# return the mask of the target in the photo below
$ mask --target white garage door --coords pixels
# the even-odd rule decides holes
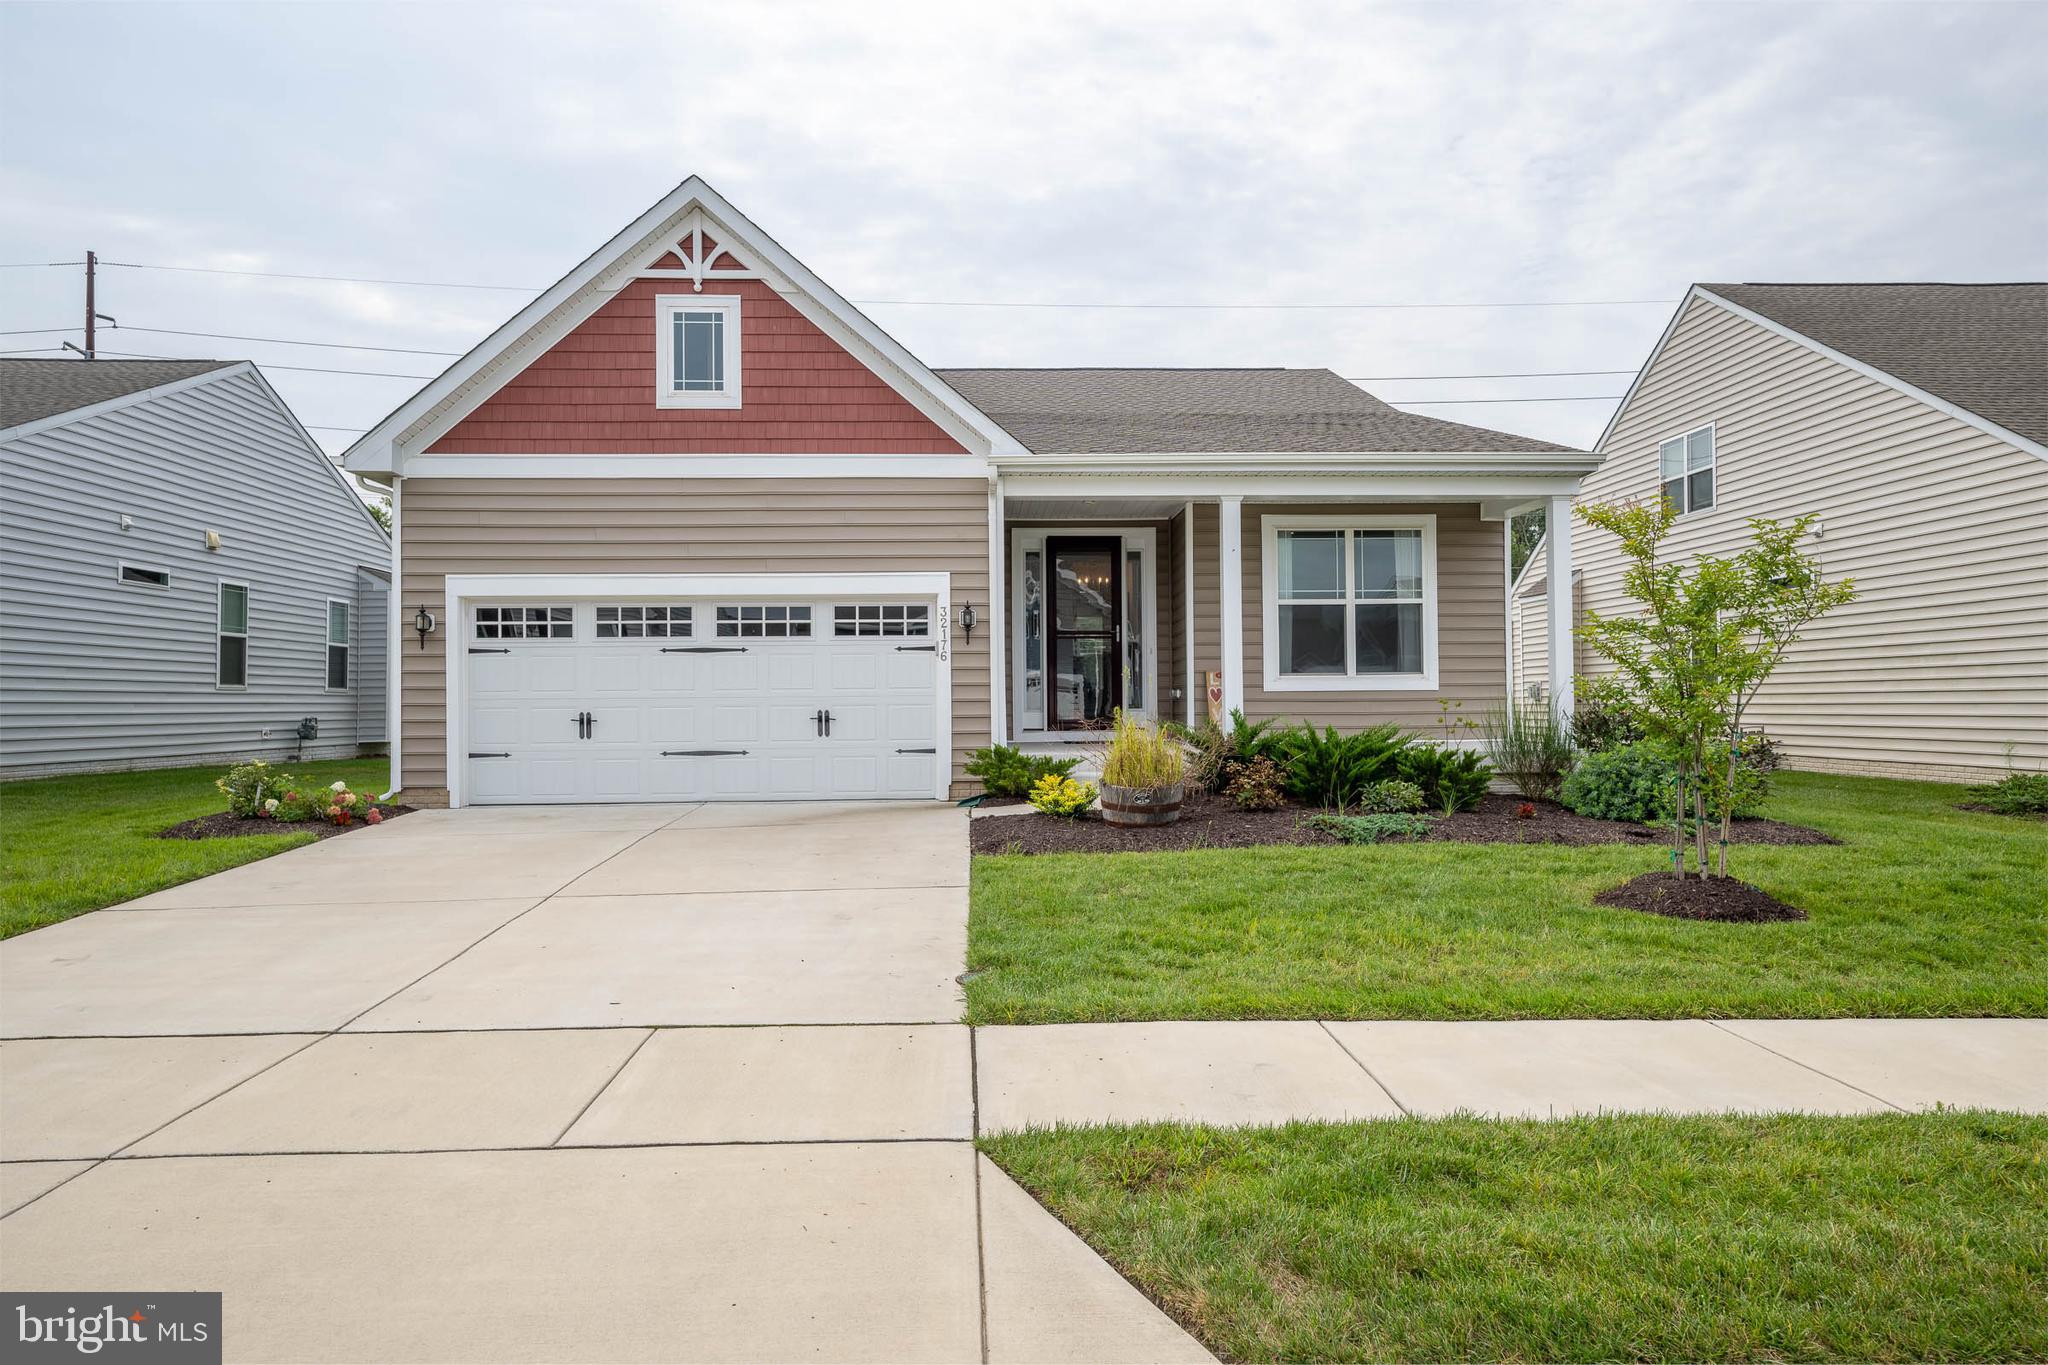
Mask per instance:
[[[939,790],[937,707],[939,650],[931,601],[750,601],[675,599],[485,602],[468,606],[464,626],[466,801],[493,803],[929,798]]]

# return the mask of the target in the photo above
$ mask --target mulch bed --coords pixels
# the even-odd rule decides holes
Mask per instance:
[[[1676,918],[1717,922],[1760,923],[1808,920],[1806,912],[1781,901],[1758,888],[1730,877],[1678,878],[1668,871],[1645,874],[1594,896],[1596,904]]]
[[[1294,805],[1270,812],[1245,812],[1226,799],[1190,792],[1178,822],[1165,826],[1123,827],[1106,825],[1094,811],[1082,819],[1066,820],[1032,814],[970,820],[970,843],[974,853],[1134,852],[1283,845],[1333,845],[1339,841],[1306,825],[1312,810]],[[1487,795],[1476,810],[1435,820],[1423,841],[1568,845],[1637,844],[1656,847],[1669,839],[1668,831],[1580,816],[1550,802],[1533,802],[1534,816],[1520,819],[1521,797]],[[1795,845],[1833,844],[1840,841],[1815,830],[1768,820],[1737,821],[1731,833],[1731,843]]]
[[[156,837],[168,839],[197,840],[291,833],[308,833],[323,839],[370,827],[358,820],[347,826],[318,822],[280,822],[275,819],[248,817],[222,812],[182,822],[160,832]],[[386,820],[411,813],[417,808],[405,805],[386,805],[376,808]]]

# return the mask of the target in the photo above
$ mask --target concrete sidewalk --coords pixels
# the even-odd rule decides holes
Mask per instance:
[[[1798,1112],[1843,1114],[1903,1111],[1940,1105],[2048,1112],[2048,1019],[1844,1019],[1832,1020],[1425,1022],[1180,1022],[993,1027],[977,1030],[979,1111],[984,1132],[1056,1124],[1168,1120],[1229,1125],[1470,1113],[1541,1118],[1609,1112]]]

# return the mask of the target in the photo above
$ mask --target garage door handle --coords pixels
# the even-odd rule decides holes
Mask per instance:
[[[472,647],[467,651],[471,654],[509,654],[509,648]]]
[[[925,645],[902,645],[896,646],[896,652],[936,652],[937,647],[934,643]]]
[[[747,652],[749,647],[741,646],[692,646],[688,647],[665,647],[659,652],[668,653],[708,653]]]
[[[899,748],[894,751],[898,754],[936,754],[936,748]]]
[[[675,756],[698,757],[703,756],[743,756],[749,752],[745,750],[718,750],[702,749],[704,750],[662,751],[662,756],[666,757]]]
[[[467,756],[472,759],[483,758],[490,758],[509,757],[512,755],[508,752],[482,752],[470,751]]]

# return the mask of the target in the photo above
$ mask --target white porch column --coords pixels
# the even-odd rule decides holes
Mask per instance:
[[[1013,627],[1009,616],[1006,589],[1006,539],[1004,529],[1004,496],[999,475],[991,477],[989,493],[989,550],[987,620],[990,679],[991,745],[1007,743],[1006,726],[1006,664],[1008,635]]]
[[[1548,501],[1546,528],[1546,584],[1548,669],[1553,717],[1568,725],[1573,708],[1574,644],[1572,533],[1573,502],[1570,496],[1552,496]]]
[[[1227,495],[1219,498],[1219,584],[1220,634],[1223,705],[1225,716],[1244,707],[1244,672],[1242,562],[1242,496]]]

